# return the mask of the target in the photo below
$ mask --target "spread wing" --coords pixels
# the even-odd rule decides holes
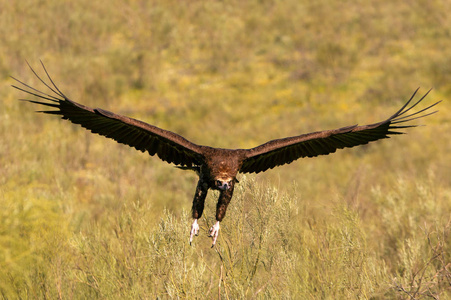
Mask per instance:
[[[381,139],[387,138],[391,135],[400,134],[397,130],[417,126],[415,125],[408,125],[410,121],[430,115],[437,111],[429,112],[428,110],[439,103],[440,101],[429,106],[414,113],[408,113],[425,98],[430,91],[429,91],[416,102],[408,107],[418,90],[417,89],[407,103],[391,117],[381,122],[373,124],[361,126],[354,125],[336,129],[310,133],[297,136],[274,140],[268,142],[254,148],[246,150],[245,159],[239,172],[246,173],[257,173],[282,165],[290,163],[302,157],[313,157],[333,153],[338,149],[347,148],[365,144]]]
[[[22,100],[52,108],[55,110],[39,111],[48,114],[60,115],[62,119],[66,119],[87,129],[94,133],[113,139],[118,142],[135,148],[143,152],[147,151],[152,156],[157,154],[159,158],[169,163],[189,167],[200,164],[203,160],[203,156],[200,151],[202,147],[191,142],[179,135],[170,131],[165,130],[138,120],[116,114],[99,108],[93,109],[78,103],[71,100],[62,93],[53,82],[43,64],[41,63],[50,82],[49,84],[39,77],[35,71],[30,67],[35,76],[54,94],[47,94],[36,89],[14,78],[13,79],[20,83],[24,87],[12,86],[17,89],[40,98],[36,100],[20,99]]]

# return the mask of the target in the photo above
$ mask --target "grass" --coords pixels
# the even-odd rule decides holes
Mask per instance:
[[[445,13],[451,8],[446,1],[417,1],[413,3],[374,1],[283,1],[119,1],[107,3],[87,1],[24,1],[2,1],[0,15],[0,295],[5,299],[38,298],[62,299],[73,298],[129,299],[173,298],[392,299],[450,299],[451,208],[450,79],[450,20]],[[37,85],[24,60],[36,67],[42,58],[57,85],[71,98],[89,106],[100,107],[143,120],[181,134],[196,143],[231,148],[253,147],[270,139],[358,123],[363,124],[378,121],[391,115],[420,84],[425,89],[434,87],[428,101],[443,99],[438,113],[416,123],[427,125],[409,130],[407,135],[319,158],[301,160],[262,174],[242,176],[222,226],[218,244],[213,250],[205,231],[212,225],[217,194],[210,192],[200,234],[189,247],[190,208],[196,181],[195,173],[183,172],[153,158],[87,132],[64,121],[33,112],[35,107],[16,100],[23,96],[12,89],[10,75]]]

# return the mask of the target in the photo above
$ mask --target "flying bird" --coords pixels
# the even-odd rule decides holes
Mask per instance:
[[[387,119],[377,123],[361,126],[353,125],[331,130],[319,131],[295,136],[272,140],[251,149],[225,149],[195,144],[177,134],[129,117],[124,116],[99,108],[91,108],[71,100],[59,90],[41,61],[48,82],[41,78],[29,64],[30,69],[49,91],[43,92],[13,77],[21,86],[12,85],[16,89],[37,97],[33,100],[25,99],[21,100],[44,106],[51,109],[38,112],[56,115],[73,123],[78,124],[94,133],[107,137],[143,152],[147,151],[152,156],[157,155],[161,160],[175,165],[182,169],[196,171],[199,177],[192,205],[192,214],[193,222],[191,226],[189,241],[191,245],[193,237],[199,233],[198,219],[202,216],[205,200],[209,189],[220,190],[216,208],[216,222],[209,230],[209,235],[212,239],[212,248],[216,243],[220,228],[220,223],[226,215],[227,208],[231,200],[235,185],[239,182],[236,178],[238,173],[259,173],[275,167],[287,164],[304,157],[313,157],[334,153],[337,149],[348,148],[369,143],[381,139],[388,138],[392,135],[403,134],[399,130],[416,126],[409,122],[436,113],[429,110],[440,102],[438,102],[412,113],[411,110],[424,100],[430,90],[418,100],[412,102],[418,90],[418,88],[406,103],[395,113]]]

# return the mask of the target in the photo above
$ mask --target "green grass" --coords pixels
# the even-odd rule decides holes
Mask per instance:
[[[107,3],[88,1],[24,1],[1,1],[0,24],[0,295],[6,299],[73,299],[237,298],[326,299],[451,299],[451,173],[450,36],[451,20],[446,13],[451,9],[447,1],[418,1],[411,3],[380,1],[115,1]],[[210,192],[199,235],[189,247],[190,209],[197,177],[193,172],[183,172],[153,158],[46,115],[33,113],[36,107],[16,100],[24,96],[12,89],[10,75],[39,86],[24,60],[38,69],[41,58],[58,86],[71,98],[89,106],[100,107],[143,120],[181,134],[196,143],[229,148],[253,147],[270,139],[359,123],[364,124],[381,120],[395,112],[419,85],[422,93],[433,87],[427,103],[444,98],[437,114],[416,122],[425,126],[408,130],[408,134],[324,157],[303,160],[257,175],[242,176],[222,226],[217,247],[211,249],[207,231],[213,222],[217,194]]]

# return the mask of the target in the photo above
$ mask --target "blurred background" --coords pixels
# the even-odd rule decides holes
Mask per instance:
[[[451,25],[449,1],[256,1],[86,1],[0,1],[0,270],[0,291],[4,298],[64,298],[75,297],[122,298],[191,297],[197,293],[208,298],[293,297],[298,294],[308,298],[346,297],[449,297],[451,278],[449,266],[451,193],[451,96]],[[33,112],[40,108],[18,100],[25,95],[9,86],[16,84],[10,75],[45,91],[28,67],[26,61],[42,76],[41,59],[59,89],[74,101],[126,115],[175,132],[195,143],[225,148],[251,148],[272,139],[355,124],[369,124],[390,117],[420,87],[419,95],[433,87],[423,106],[443,99],[436,114],[414,122],[422,126],[405,131],[409,134],[314,159],[303,159],[261,174],[238,177],[244,182],[236,195],[236,203],[254,203],[241,214],[228,213],[217,249],[212,251],[205,233],[198,237],[195,248],[187,248],[191,203],[198,176],[99,136],[55,117]],[[287,226],[287,243],[279,245],[283,234],[267,240],[245,236],[238,242],[239,226],[232,225],[266,202],[254,199],[260,190],[263,197],[287,198],[287,202],[271,202],[260,209],[277,213],[290,209],[291,213],[277,221]],[[216,194],[210,193],[203,223],[213,222]],[[173,253],[147,237],[155,235],[175,238],[164,247],[183,250]],[[292,267],[282,275],[268,255],[276,255]],[[274,234],[277,224],[270,223],[258,227],[260,234]],[[184,267],[178,270],[170,261],[183,261]],[[149,262],[148,257],[158,257],[163,261]],[[348,257],[355,251],[358,263]],[[357,272],[369,277],[352,277]],[[103,256],[104,263],[94,263]]]

